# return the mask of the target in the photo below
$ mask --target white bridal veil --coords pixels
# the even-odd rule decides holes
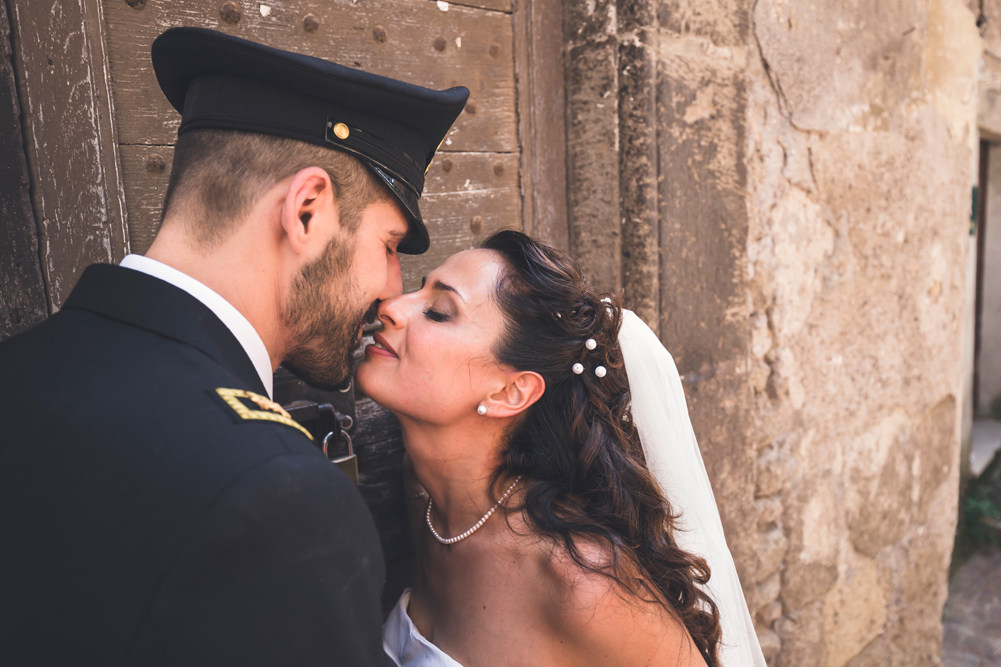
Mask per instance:
[[[722,638],[719,654],[721,667],[765,667],[765,663],[725,537],[715,499],[691,423],[681,382],[674,360],[653,331],[633,312],[624,309],[619,339],[631,390],[633,419],[638,429],[648,466],[676,513],[680,513],[679,530],[675,536],[680,547],[705,559],[712,572],[706,591],[718,606],[721,618]]]

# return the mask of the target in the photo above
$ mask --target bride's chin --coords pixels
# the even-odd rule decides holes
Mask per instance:
[[[391,406],[387,404],[391,402],[392,392],[387,390],[379,380],[378,373],[369,367],[367,363],[362,363],[357,369],[354,375],[356,388],[363,394],[381,406],[391,409]]]

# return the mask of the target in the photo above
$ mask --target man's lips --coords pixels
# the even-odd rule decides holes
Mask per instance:
[[[380,332],[376,332],[373,336],[375,344],[367,346],[366,351],[370,353],[393,358],[399,358],[395,351],[386,341]]]

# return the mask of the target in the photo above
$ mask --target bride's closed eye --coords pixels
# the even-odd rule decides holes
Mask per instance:
[[[452,317],[450,315],[428,308],[423,311],[423,313],[429,320],[440,323],[449,321]]]
[[[447,322],[453,319],[452,314],[438,310],[433,305],[424,309],[423,313],[427,319],[439,323]],[[448,291],[453,291],[455,289],[443,284],[441,281],[436,281],[435,286],[436,290],[444,289]],[[427,281],[426,275],[421,282],[421,291],[425,288]]]

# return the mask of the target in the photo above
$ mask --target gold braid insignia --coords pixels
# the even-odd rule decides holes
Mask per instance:
[[[307,429],[291,418],[288,412],[275,402],[265,397],[250,391],[235,389],[217,388],[216,393],[244,420],[262,420],[280,423],[298,430],[312,441],[313,437]],[[240,401],[241,398],[246,399],[259,406],[261,410],[253,410]]]

